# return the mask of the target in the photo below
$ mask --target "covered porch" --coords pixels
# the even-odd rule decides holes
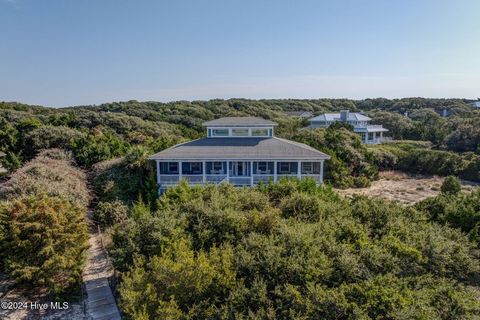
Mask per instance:
[[[287,160],[277,161],[267,160],[263,161],[253,160],[249,160],[197,161],[193,160],[171,161],[163,161],[157,160],[157,180],[159,185],[164,187],[177,184],[182,180],[186,180],[190,184],[201,184],[212,183],[216,184],[224,182],[230,183],[236,186],[251,186],[261,183],[275,182],[284,177],[292,177],[300,179],[305,178],[313,178],[319,184],[323,183],[323,160],[317,161],[291,161]]]
[[[379,125],[370,125],[366,127],[355,127],[353,131],[360,135],[362,143],[369,144],[377,144],[381,143],[385,140],[384,133],[388,131],[387,129],[383,128],[383,126]]]

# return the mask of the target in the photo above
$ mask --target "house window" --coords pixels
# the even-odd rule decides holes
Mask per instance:
[[[248,129],[246,128],[240,128],[236,129],[232,129],[232,136],[246,136],[250,135],[248,133]]]
[[[265,128],[254,128],[256,129],[252,129],[252,136],[268,136],[269,134],[269,130]]]
[[[213,162],[212,168],[212,172],[210,173],[215,174],[219,174],[223,172],[223,162]]]
[[[215,136],[228,136],[229,134],[229,130],[227,129],[213,129],[212,131],[212,135]]]
[[[267,171],[267,162],[257,162],[257,172],[260,173],[266,173]]]
[[[189,163],[190,167],[190,172],[193,174],[198,174],[202,172],[202,167],[200,162],[192,162],[194,163]]]
[[[310,162],[306,162],[302,163],[302,165],[303,168],[302,173],[307,174],[313,174],[313,164]]]
[[[178,173],[178,163],[176,162],[169,162],[168,165],[168,172],[171,173]]]
[[[279,173],[282,174],[286,174],[290,173],[290,163],[288,162],[280,162],[279,167]]]

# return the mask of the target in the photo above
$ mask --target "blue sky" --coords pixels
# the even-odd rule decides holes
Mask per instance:
[[[475,98],[480,95],[480,0],[304,0],[169,0],[0,0],[0,101],[14,101],[51,106],[81,105],[133,99],[162,101],[241,97],[248,98],[302,98],[345,97],[349,98],[422,96],[427,97],[460,97]]]

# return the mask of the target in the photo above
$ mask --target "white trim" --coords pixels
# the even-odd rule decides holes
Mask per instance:
[[[274,161],[274,182],[277,182],[278,178],[277,169],[277,161]]]
[[[231,161],[227,161],[227,165],[226,163],[227,167],[226,174],[226,179],[229,184],[230,181],[230,168],[229,170],[230,164],[229,166],[230,162]]]
[[[298,161],[297,168],[297,175],[298,179],[301,179],[301,161]]]
[[[320,163],[320,183],[324,184],[323,183],[323,173],[324,165],[324,161],[323,159]]]
[[[183,180],[182,179],[183,171],[182,173],[183,169],[182,167],[183,161],[179,161],[178,163],[179,171],[178,169],[179,175],[179,181]]]
[[[205,185],[206,182],[206,161],[203,161],[202,164],[202,180]]]
[[[250,184],[253,188],[254,183],[253,174],[253,161],[250,161],[250,177],[251,179]]]

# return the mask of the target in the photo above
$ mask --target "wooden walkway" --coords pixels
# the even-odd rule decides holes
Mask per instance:
[[[90,237],[89,241],[90,247],[88,251],[88,260],[83,275],[83,280],[85,285],[87,296],[87,311],[89,319],[98,320],[120,320],[121,316],[109,284],[108,279],[113,276],[113,268],[110,262],[107,254],[103,246],[101,236],[97,231],[95,225],[91,222],[90,231]]]

